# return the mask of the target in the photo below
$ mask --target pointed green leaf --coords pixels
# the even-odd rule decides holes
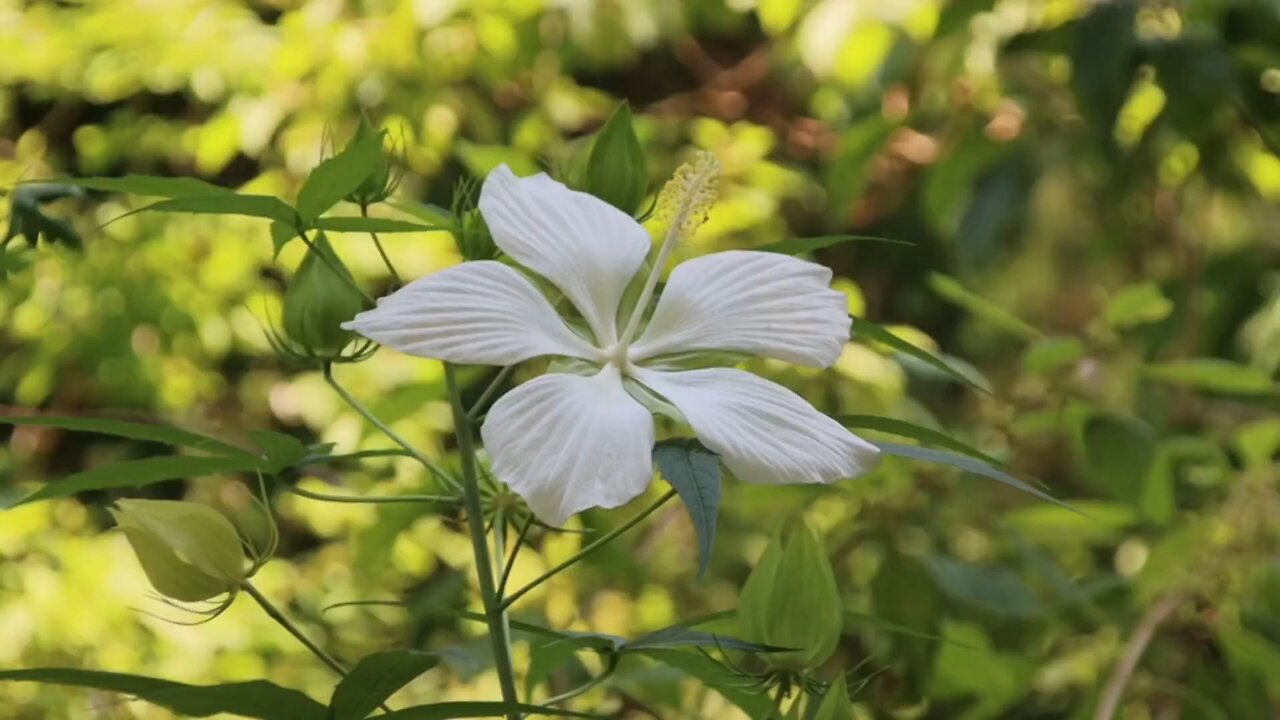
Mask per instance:
[[[582,713],[545,706],[517,703],[510,704],[494,701],[463,701],[459,702],[445,702],[413,707],[377,716],[381,720],[448,720],[456,718],[494,718],[512,715],[520,715],[580,718],[604,718],[604,716]]]
[[[971,457],[946,452],[923,447],[890,443],[875,443],[884,453],[914,460],[942,464],[994,480],[1046,501],[1077,512],[1073,507],[995,467]]]
[[[942,590],[952,598],[996,614],[1025,619],[1034,617],[1041,612],[1040,602],[1021,578],[1011,569],[1000,567],[985,567],[939,556],[926,558],[925,564]]]
[[[417,218],[427,224],[432,226],[450,230],[454,229],[455,223],[453,216],[450,211],[435,205],[408,201],[392,200],[388,204],[395,209]]]
[[[754,720],[776,720],[781,716],[775,704],[757,684],[698,653],[668,649],[647,649],[639,653],[701,681],[747,713]]]
[[[997,304],[970,291],[953,278],[939,273],[931,273],[928,281],[931,288],[942,298],[997,327],[1025,340],[1035,340],[1042,336],[1040,331]]]
[[[182,197],[165,200],[144,207],[135,212],[149,211],[158,212],[177,212],[198,214],[233,215],[262,218],[279,221],[292,226],[299,222],[298,212],[276,197],[257,195],[220,194],[202,196]]]
[[[1092,416],[1085,423],[1082,437],[1085,455],[1088,484],[1098,490],[1135,505],[1140,505],[1157,455],[1157,435],[1151,428],[1139,419],[1108,413],[1100,413]]]
[[[894,418],[866,415],[843,415],[835,418],[840,423],[851,429],[869,429],[910,438],[926,445],[938,446],[964,454],[995,466],[1004,465],[1000,461],[939,431]]]
[[[325,720],[327,713],[323,706],[300,692],[261,680],[206,686],[191,685],[155,678],[120,673],[62,668],[41,668],[0,671],[0,681],[27,681],[108,691],[132,696],[165,708],[185,717],[207,717],[223,713],[262,720]]]
[[[880,343],[900,353],[918,360],[938,370],[960,383],[989,394],[991,390],[977,383],[971,378],[932,354],[904,340],[880,326],[865,319],[851,315],[853,333],[863,338]]]
[[[278,432],[266,430],[253,430],[248,433],[251,440],[260,450],[268,468],[274,473],[279,473],[285,469],[299,464],[308,457],[309,451],[306,445],[293,436]]]
[[[654,459],[662,475],[677,492],[688,510],[698,537],[699,545],[699,578],[705,576],[714,544],[717,521],[721,499],[721,470],[718,456],[693,440],[661,442],[654,450]]]
[[[618,648],[619,652],[633,652],[646,649],[688,647],[723,648],[755,653],[784,652],[794,649],[751,642],[730,636],[693,629],[682,625],[675,625],[656,631],[626,642]]]
[[[6,424],[39,427],[55,427],[64,430],[90,432],[148,442],[156,442],[243,457],[252,457],[251,453],[233,445],[208,437],[180,429],[162,425],[111,419],[46,415],[0,416],[0,425]]]
[[[297,200],[297,209],[305,227],[309,227],[317,218],[359,187],[375,170],[383,150],[383,132],[357,135],[339,154],[322,162],[311,171],[299,192]]]
[[[1266,372],[1258,368],[1216,358],[1195,358],[1143,366],[1140,373],[1151,379],[1178,385],[1188,386],[1212,392],[1242,395],[1276,395],[1277,386]]]
[[[449,230],[448,226],[433,225],[395,219],[368,217],[354,217],[327,217],[316,220],[313,225],[317,229],[335,232],[367,233],[372,232],[385,233],[430,232],[444,230]]]
[[[140,487],[161,481],[190,478],[213,474],[249,472],[259,468],[257,459],[249,457],[161,456],[134,460],[128,460],[75,473],[47,485],[10,506],[15,507],[33,502],[70,496],[84,491],[131,487]]]
[[[623,100],[594,138],[583,175],[583,189],[628,214],[633,214],[638,210],[648,190],[648,176],[645,154],[635,130],[629,104]]]
[[[440,659],[433,654],[412,650],[395,650],[372,654],[363,658],[335,688],[330,705],[331,720],[363,720],[403,686],[437,665]]]
[[[137,175],[126,175],[117,177],[57,178],[57,183],[106,192],[114,192],[153,197],[180,198],[235,194],[233,190],[212,184],[196,178],[188,177],[168,177]]]
[[[771,243],[754,248],[755,251],[768,252],[790,255],[798,255],[812,252],[841,244],[852,242],[872,242],[897,245],[912,246],[911,242],[907,241],[873,236],[851,235],[831,235],[805,238],[793,238]]]
[[[280,253],[287,244],[298,237],[299,233],[292,221],[287,222],[277,220],[270,223],[270,231],[273,247],[273,258],[278,258]]]

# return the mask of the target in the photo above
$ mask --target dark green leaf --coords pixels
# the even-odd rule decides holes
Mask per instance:
[[[184,197],[161,201],[147,206],[137,211],[174,212],[221,215],[235,215],[271,219],[295,227],[299,221],[297,212],[278,198],[258,195],[222,194],[218,195]]]
[[[253,456],[249,452],[233,445],[208,437],[176,428],[161,425],[103,418],[74,417],[46,415],[0,416],[0,425],[6,424],[39,427],[54,427],[65,430],[97,433],[146,442],[156,442],[248,458]]]
[[[648,634],[622,644],[619,648],[619,652],[632,652],[646,649],[688,647],[714,648],[719,647],[747,652],[762,653],[786,651],[791,649],[750,642],[729,636],[694,629],[681,625],[675,625]]]
[[[948,558],[935,556],[927,559],[926,564],[938,585],[947,595],[954,599],[996,614],[1023,619],[1035,617],[1041,610],[1039,601],[1018,575],[1007,568],[985,567],[962,562]]]
[[[454,718],[481,718],[502,717],[511,714],[520,714],[524,715],[581,718],[601,718],[605,717],[544,706],[525,704],[509,704],[493,701],[463,701],[438,703],[413,707],[378,716],[379,720],[448,720]]]
[[[395,219],[368,217],[353,217],[330,217],[317,219],[313,225],[317,229],[334,232],[343,232],[364,233],[373,232],[384,233],[429,232],[449,229],[448,226],[431,225]]]
[[[919,640],[926,640],[938,642],[953,642],[942,636],[918,631],[906,626],[884,619],[872,614],[846,609],[844,613],[845,631],[846,633],[858,626],[864,626],[889,633]]]
[[[1129,92],[1134,69],[1135,25],[1138,3],[1131,0],[1095,4],[1087,15],[1076,23],[1071,56],[1073,68],[1072,83],[1082,113],[1096,131],[1109,139],[1117,116]]]
[[[852,320],[852,329],[855,334],[865,340],[873,341],[887,346],[893,350],[921,361],[963,384],[989,394],[990,390],[977,383],[971,378],[932,354],[904,340],[878,325],[860,317],[850,316]]]
[[[869,429],[910,438],[926,445],[933,445],[956,451],[996,466],[1004,465],[1000,461],[982,452],[948,436],[939,431],[894,418],[866,415],[845,415],[835,418],[850,429]]]
[[[911,242],[900,240],[871,236],[849,235],[831,235],[806,238],[794,238],[768,244],[753,249],[757,251],[791,255],[803,254],[850,242],[873,242],[897,245],[913,246]]]
[[[358,134],[339,154],[322,162],[311,171],[299,192],[297,200],[297,210],[305,227],[309,227],[317,218],[359,187],[375,170],[383,150],[383,133]]]
[[[687,508],[698,536],[699,546],[699,578],[704,576],[709,564],[715,538],[717,521],[721,499],[721,470],[718,456],[695,441],[664,441],[654,449],[654,459],[662,475],[677,492]]]
[[[234,191],[196,178],[188,177],[169,177],[134,175],[126,175],[119,177],[58,178],[55,182],[100,191],[124,193],[143,196],[172,198],[184,198],[217,195],[233,195]]]
[[[1071,506],[995,467],[968,456],[959,455],[923,447],[890,443],[875,443],[884,453],[914,460],[942,464],[991,479],[1052,503],[1074,511]]]
[[[363,658],[335,688],[330,705],[331,720],[363,720],[402,687],[439,663],[438,655],[412,650],[394,650],[372,654]]]
[[[298,237],[299,233],[292,221],[288,222],[276,220],[270,224],[270,233],[272,238],[273,248],[273,258],[278,257],[280,253],[287,244]]]
[[[301,463],[308,457],[309,451],[306,445],[293,436],[269,430],[253,430],[248,433],[253,443],[262,451],[262,455],[265,459],[267,468],[273,473],[279,473],[285,469]]]
[[[1089,486],[1137,506],[1141,502],[1156,455],[1156,435],[1150,427],[1138,419],[1112,414],[1095,414],[1087,420],[1082,431]]]
[[[33,502],[68,496],[87,491],[131,487],[140,487],[165,480],[182,479],[222,473],[250,472],[258,468],[258,461],[249,457],[162,456],[120,462],[75,473],[47,485],[10,506],[15,507]]]
[[[28,681],[109,691],[130,695],[165,708],[185,717],[207,717],[222,713],[263,720],[325,720],[327,713],[322,705],[299,692],[261,680],[208,686],[196,686],[149,677],[117,673],[63,668],[33,669],[0,671],[0,681]]]
[[[841,136],[838,149],[827,173],[826,181],[828,192],[828,209],[834,221],[838,222],[850,216],[854,205],[861,196],[871,175],[868,170],[873,159],[877,157],[898,125],[877,115],[846,130]]]

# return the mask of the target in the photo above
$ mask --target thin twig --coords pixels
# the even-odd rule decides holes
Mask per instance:
[[[496,592],[499,599],[504,597],[507,584],[511,573],[513,569],[519,552],[533,523],[534,516],[530,513],[522,524],[519,532],[502,572]]]
[[[1182,592],[1175,592],[1161,598],[1143,615],[1126,644],[1123,654],[1113,669],[1098,703],[1093,720],[1112,720],[1117,710],[1139,662],[1153,638],[1156,631],[1181,605],[1185,598]]]
[[[514,370],[516,366],[514,364],[503,367],[485,389],[469,411],[467,413],[467,419],[474,422],[480,415],[487,405],[489,401]]]
[[[369,233],[379,254],[391,275],[397,287],[402,286],[403,282],[401,278],[386,252],[376,232],[370,230]],[[369,218],[367,205],[361,203],[360,208],[362,217]]]

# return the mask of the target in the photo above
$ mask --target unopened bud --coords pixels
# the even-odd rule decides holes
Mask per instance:
[[[348,201],[363,207],[386,201],[398,186],[403,174],[401,159],[394,153],[388,151],[384,148],[373,171],[360,185],[345,198]],[[382,131],[375,130],[367,118],[362,117],[355,133],[350,142],[352,144],[367,140],[374,135],[383,136]]]
[[[208,506],[190,502],[159,500],[120,500],[109,510],[128,540],[152,586],[162,595],[181,602],[197,602],[235,591],[246,576],[241,542],[235,529],[225,517]]]
[[[595,136],[581,179],[583,190],[632,215],[638,210],[648,191],[648,175],[645,155],[635,130],[629,105],[623,101]]]
[[[283,300],[283,323],[286,337],[301,348],[302,353],[316,358],[335,358],[353,340],[354,335],[340,326],[364,309],[365,300],[356,288],[354,280],[323,234],[319,232],[290,283]]]

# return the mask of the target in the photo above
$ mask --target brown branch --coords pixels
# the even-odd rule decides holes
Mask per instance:
[[[1153,638],[1156,631],[1177,609],[1186,597],[1180,592],[1174,592],[1159,599],[1141,618],[1125,646],[1123,654],[1113,669],[1095,711],[1094,720],[1112,720],[1117,710],[1139,662]]]

